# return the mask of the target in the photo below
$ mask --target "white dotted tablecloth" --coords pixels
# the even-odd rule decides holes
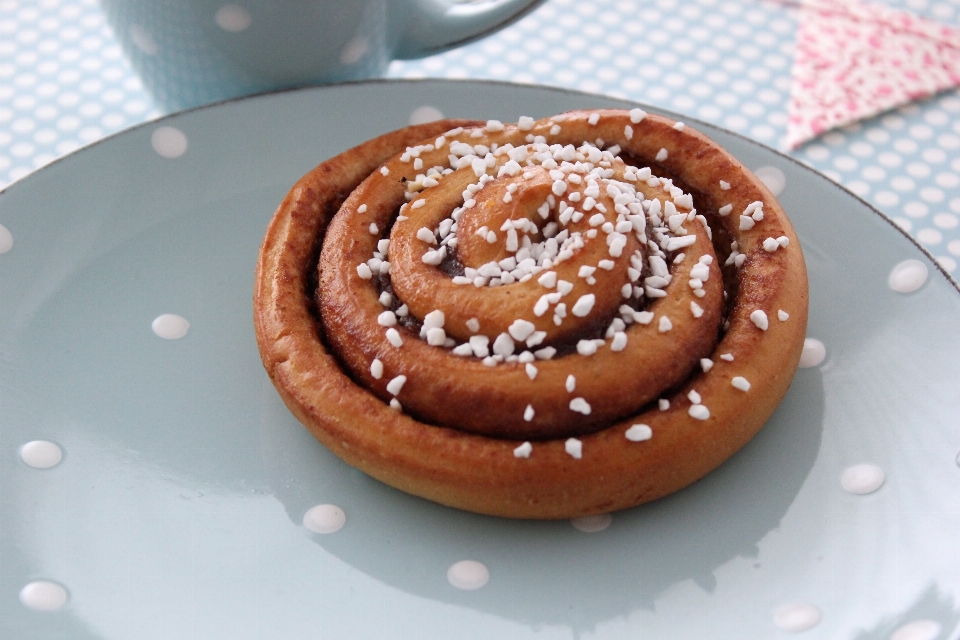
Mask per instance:
[[[480,41],[422,60],[392,62],[388,77],[486,78],[558,86],[638,100],[725,127],[773,147],[780,147],[785,134],[797,16],[794,3],[730,0],[547,0],[519,21]],[[161,115],[124,58],[96,0],[0,0],[0,188],[80,146],[130,126]],[[929,250],[947,271],[957,276],[960,240],[960,94],[951,91],[826,135],[789,154],[842,184],[880,209]],[[960,22],[960,0],[886,0],[887,5],[955,26]]]

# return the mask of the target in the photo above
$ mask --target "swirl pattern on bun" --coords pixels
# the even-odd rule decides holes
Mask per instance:
[[[254,302],[257,337],[265,367],[287,405],[318,439],[348,462],[397,488],[456,507],[510,517],[563,518],[599,513],[640,504],[686,486],[716,467],[758,431],[784,395],[796,368],[806,329],[807,291],[802,252],[786,216],[763,184],[719,146],[688,126],[634,109],[572,112],[538,121],[522,117],[518,123],[448,121],[410,127],[379,137],[320,165],[298,182],[276,212],[261,248]]]

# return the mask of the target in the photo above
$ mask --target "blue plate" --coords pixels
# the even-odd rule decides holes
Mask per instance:
[[[932,260],[878,212],[822,176],[774,151],[705,124],[693,123],[776,186],[803,243],[811,280],[810,336],[826,345],[823,363],[799,371],[785,401],[759,436],[716,472],[674,496],[613,516],[608,528],[590,533],[564,522],[516,522],[458,512],[400,493],[346,466],[320,446],[285,409],[261,367],[253,334],[251,296],[257,248],[271,213],[295,180],[319,162],[366,139],[430,114],[509,121],[579,108],[636,106],[621,100],[554,89],[484,82],[393,81],[311,88],[238,100],[167,117],[82,149],[10,186],[0,197],[0,249],[0,291],[0,629],[4,638],[147,639],[256,638],[705,638],[716,639],[775,638],[802,631],[805,638],[940,640],[956,637],[960,610],[960,294]],[[347,523],[334,533],[315,533],[303,524],[306,512],[323,503],[342,508]],[[455,588],[456,569],[461,560],[478,561],[489,571],[489,582],[474,590]],[[919,277],[922,286],[907,294],[890,287],[891,272],[908,259]],[[155,320],[168,313],[190,325],[179,340],[157,336],[186,326]]]

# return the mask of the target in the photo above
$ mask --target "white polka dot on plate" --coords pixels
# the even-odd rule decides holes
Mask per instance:
[[[19,594],[20,601],[26,606],[37,611],[53,611],[59,609],[67,602],[68,596],[66,589],[62,586],[54,582],[43,580],[32,582],[23,587]]]
[[[890,640],[936,640],[939,636],[942,628],[940,624],[934,620],[924,619],[911,622],[898,627],[890,637]]]
[[[424,105],[413,110],[410,115],[408,120],[410,125],[414,125],[427,123],[442,119],[444,117],[442,112],[438,109],[432,106]]]
[[[822,616],[820,610],[812,604],[796,602],[781,606],[774,612],[773,619],[774,624],[781,630],[791,632],[802,632],[810,629],[816,626],[821,620]]]
[[[237,33],[246,30],[252,23],[252,18],[249,12],[244,8],[240,6],[232,4],[227,4],[220,7],[216,12],[214,16],[215,21],[218,26],[225,31]]]
[[[20,449],[20,456],[24,463],[33,468],[40,469],[47,469],[55,466],[61,462],[62,458],[62,451],[59,446],[52,442],[41,440],[35,440],[24,444]]]
[[[824,360],[826,356],[826,350],[824,344],[820,341],[814,338],[805,338],[803,348],[799,363],[799,368],[810,368],[820,365]]]
[[[917,290],[926,282],[928,275],[928,268],[923,262],[914,259],[911,259],[898,263],[891,271],[888,278],[888,286],[895,291],[902,293],[910,293]]]
[[[162,157],[170,159],[176,158],[181,156],[186,152],[188,145],[187,137],[182,131],[174,127],[168,126],[163,126],[156,129],[151,136],[151,144],[154,150]]]
[[[773,166],[765,166],[759,168],[754,171],[755,175],[770,189],[774,196],[779,196],[786,184],[786,177],[782,170]]]
[[[156,335],[162,338],[170,340],[174,340],[182,338],[187,334],[190,324],[185,318],[175,314],[163,314],[154,319],[151,325],[152,329]]]
[[[466,590],[475,590],[483,587],[488,583],[490,576],[489,570],[483,563],[473,560],[463,560],[453,564],[448,570],[447,577],[451,585],[459,589]]]
[[[580,531],[587,533],[593,533],[602,531],[608,528],[612,522],[612,516],[609,514],[600,514],[596,515],[586,516],[571,519],[571,524]]]
[[[313,507],[306,512],[303,517],[303,525],[309,530],[315,533],[322,534],[328,534],[337,532],[345,525],[346,519],[345,513],[340,507],[330,504],[322,504]]]
[[[12,233],[4,226],[0,224],[0,254],[6,253],[12,249],[14,243]]]
[[[885,481],[885,474],[883,470],[877,466],[871,464],[863,463],[849,467],[843,471],[840,478],[840,482],[843,489],[852,494],[857,495],[866,495],[875,492],[882,486]]]

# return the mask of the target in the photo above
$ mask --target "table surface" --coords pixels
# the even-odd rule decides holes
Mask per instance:
[[[421,60],[392,62],[387,75],[393,78],[479,78],[557,86],[637,100],[724,127],[778,149],[785,137],[792,61],[798,23],[797,9],[788,2],[733,0],[546,0],[527,16],[483,40]],[[0,188],[61,156],[118,131],[163,115],[130,68],[96,0],[0,0]],[[960,94],[955,89],[825,135],[788,155],[836,180],[889,216],[934,256],[956,278],[960,242]],[[887,0],[887,5],[955,26],[960,22],[960,1]]]

